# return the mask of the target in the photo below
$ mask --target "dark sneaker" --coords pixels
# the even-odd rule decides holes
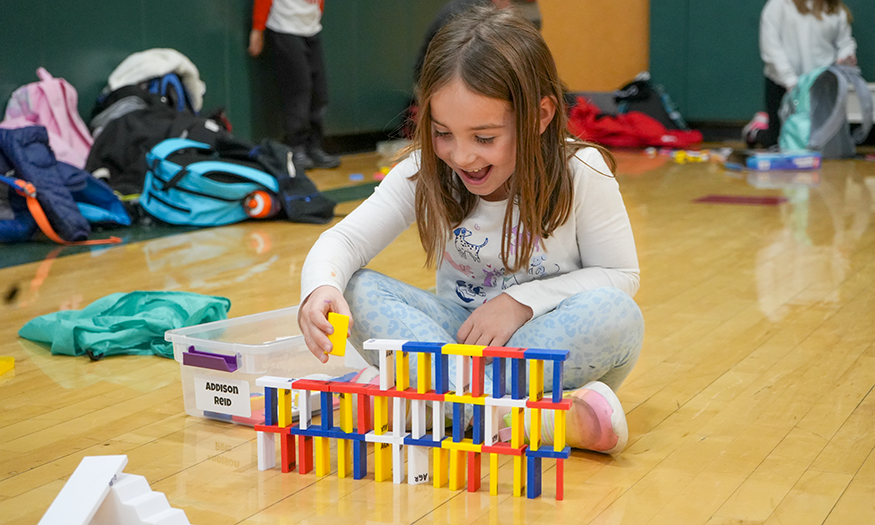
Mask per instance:
[[[341,165],[340,157],[329,154],[317,147],[318,148],[310,148],[307,152],[307,154],[312,161],[313,165],[318,168],[335,168]]]
[[[757,136],[760,131],[766,131],[769,127],[769,118],[767,113],[763,112],[757,112],[753,118],[742,130],[742,137],[749,148],[753,148],[757,143]]]
[[[308,154],[303,146],[292,148],[293,162],[297,168],[304,170],[309,170],[314,168],[315,166],[314,162]]]

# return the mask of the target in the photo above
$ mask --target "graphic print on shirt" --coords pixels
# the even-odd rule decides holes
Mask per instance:
[[[443,260],[459,272],[463,274],[467,277],[471,279],[475,279],[476,277],[474,270],[471,266],[456,263],[449,252],[445,250],[444,253]]]
[[[460,227],[453,230],[454,238],[454,246],[463,259],[467,259],[469,254],[474,262],[480,262],[480,258],[479,253],[481,248],[485,246],[488,242],[488,238],[485,238],[482,243],[478,245],[471,243],[466,239],[474,233],[464,227]]]
[[[511,229],[511,233],[508,235],[509,241],[509,247],[508,251],[510,256],[516,255],[516,247],[517,243],[515,242],[519,237],[519,227],[515,226]],[[541,242],[540,238],[536,238],[533,247],[533,252],[541,252]]]
[[[482,287],[473,285],[461,280],[456,280],[456,293],[459,298],[466,303],[470,303],[479,297],[485,298],[486,294]]]
[[[504,276],[505,268],[493,268],[492,265],[487,264],[485,269],[482,270],[486,275],[482,286],[490,288],[496,287],[503,276]]]
[[[544,263],[546,260],[546,255],[535,255],[530,261],[528,273],[537,279],[548,275],[548,270]],[[557,270],[553,273],[560,273],[560,268],[558,264],[553,263]]]

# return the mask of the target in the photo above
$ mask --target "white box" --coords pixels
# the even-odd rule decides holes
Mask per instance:
[[[185,410],[189,415],[251,425],[263,422],[263,388],[255,384],[258,377],[269,376],[296,378],[311,377],[325,380],[352,375],[357,369],[346,366],[344,357],[334,356],[324,365],[307,349],[297,323],[297,306],[277,310],[167,331],[164,338],[173,344],[175,359],[181,364],[181,377]],[[297,414],[294,397],[298,393],[293,390],[293,413]]]

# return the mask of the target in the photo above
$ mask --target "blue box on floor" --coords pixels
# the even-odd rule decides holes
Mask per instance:
[[[747,169],[759,171],[786,170],[815,170],[820,168],[822,163],[822,157],[820,153],[811,151],[785,152],[770,152],[750,150],[740,150],[731,152],[725,163],[725,168],[737,170]]]

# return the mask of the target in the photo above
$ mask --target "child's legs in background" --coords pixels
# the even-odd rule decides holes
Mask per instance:
[[[765,78],[765,97],[766,107],[769,119],[769,125],[768,129],[760,131],[756,136],[757,140],[763,147],[768,148],[778,144],[781,126],[779,112],[786,89],[768,78]]]
[[[615,391],[631,371],[637,360],[643,344],[644,323],[640,309],[629,295],[615,288],[605,287],[579,293],[563,301],[556,309],[528,322],[515,333],[506,346],[510,347],[570,350],[570,355],[564,366],[563,389],[570,390],[579,388],[591,381],[599,380]],[[544,385],[546,391],[552,391],[553,365],[545,362],[544,371]]]

